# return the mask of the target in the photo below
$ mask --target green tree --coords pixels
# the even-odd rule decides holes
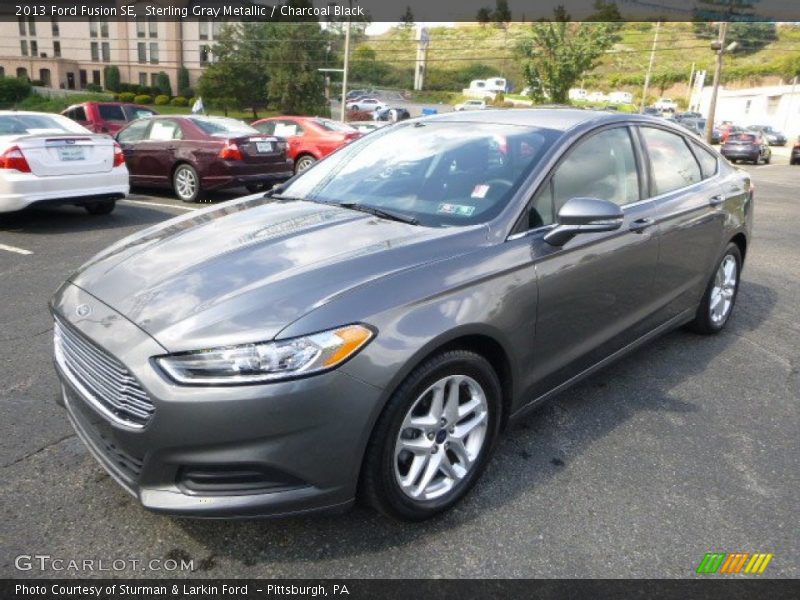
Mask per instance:
[[[512,18],[511,12],[507,0],[496,0],[495,9],[492,14],[492,20],[499,24],[504,24],[510,22]]]
[[[193,91],[191,88],[189,71],[185,66],[181,65],[179,68],[177,78],[177,87],[178,95],[188,98],[193,96]]]
[[[120,92],[121,78],[120,71],[118,67],[114,65],[105,67],[104,72],[105,89],[115,92]]]
[[[492,13],[490,9],[486,7],[481,7],[477,12],[476,16],[476,20],[483,25],[490,23],[492,20]]]
[[[593,7],[596,11],[585,20],[592,22],[620,23],[620,28],[623,21],[622,16],[618,9],[616,2],[612,0],[595,0]]]
[[[407,5],[405,11],[401,17],[401,22],[403,27],[408,28],[413,27],[415,22],[413,13],[409,5]]]
[[[159,94],[168,96],[172,96],[172,90],[171,83],[169,77],[166,72],[162,71],[157,74],[155,87]]]
[[[567,103],[569,89],[575,85],[585,73],[595,67],[599,58],[618,40],[618,23],[610,23],[570,22],[570,16],[559,6],[554,12],[554,20],[531,23],[530,32],[518,43],[517,51],[523,62],[523,71],[532,99],[541,102],[547,98],[554,103]]]

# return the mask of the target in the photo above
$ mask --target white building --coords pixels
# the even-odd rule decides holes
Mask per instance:
[[[715,122],[730,121],[739,125],[769,125],[783,132],[793,141],[800,133],[800,82],[795,85],[786,85],[741,89],[719,89],[715,117]],[[703,115],[708,116],[711,94],[711,87],[704,87],[700,101],[700,111]]]

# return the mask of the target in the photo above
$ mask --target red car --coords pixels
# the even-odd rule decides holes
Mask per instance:
[[[198,201],[205,191],[242,186],[253,192],[286,180],[293,175],[291,162],[287,157],[287,143],[282,139],[264,135],[244,122],[230,118],[193,115],[189,116],[158,116],[135,121],[119,132],[116,138],[122,148],[130,175],[131,185],[165,187],[173,189],[178,198],[186,202]]]
[[[263,133],[286,138],[289,146],[287,155],[295,161],[295,173],[303,171],[309,167],[316,161],[326,156],[340,147],[360,137],[361,133],[348,125],[333,120],[316,117],[284,116],[264,119],[255,122],[251,125]]]
[[[152,109],[138,104],[115,102],[86,102],[71,106],[65,110],[61,114],[73,120],[95,133],[104,133],[115,134],[130,122],[140,118],[157,115],[158,113]]]

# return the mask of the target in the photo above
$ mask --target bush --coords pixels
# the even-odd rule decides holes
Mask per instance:
[[[163,106],[169,104],[170,102],[170,97],[162,94],[155,97],[155,104],[159,106]]]
[[[92,83],[86,86],[86,91],[96,93],[102,92],[103,90],[102,86]]]
[[[188,69],[182,65],[179,69],[177,79],[177,84],[179,97],[183,97],[186,98],[194,95],[190,85],[190,78]]]
[[[157,91],[150,87],[146,86],[136,86],[135,90],[133,90],[136,94],[143,95],[152,95]]]
[[[104,79],[106,88],[111,91],[116,92],[121,92],[121,76],[119,68],[114,65],[105,67],[104,72]]]
[[[121,92],[118,96],[119,101],[124,102],[133,102],[136,97],[136,94],[132,92],[126,92]]]
[[[171,106],[186,107],[188,104],[188,99],[182,96],[177,96],[170,101]]]
[[[152,103],[153,99],[152,96],[145,94],[140,94],[135,96],[133,101],[138,104],[148,104]]]
[[[2,77],[0,80],[0,102],[18,102],[27,96],[31,93],[31,83],[27,77]]]
[[[33,80],[30,82],[32,86],[42,87],[45,85],[43,80],[39,79],[35,80]]]

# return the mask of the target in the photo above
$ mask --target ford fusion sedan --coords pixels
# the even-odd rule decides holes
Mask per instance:
[[[197,202],[209,191],[244,186],[253,192],[286,180],[293,175],[293,164],[287,156],[287,145],[284,139],[263,135],[256,129],[239,120],[228,118],[193,115],[189,116],[157,116],[136,120],[118,133],[117,139],[122,148],[130,174],[131,185],[171,188],[179,199],[185,202]]]
[[[0,213],[20,210],[32,206],[71,204],[84,207],[90,214],[101,215],[112,213],[116,200],[124,198],[129,192],[128,175],[120,146],[107,135],[94,134],[64,116],[44,113],[16,111],[0,111]]]
[[[61,286],[50,304],[55,321],[55,360],[62,387],[58,398],[83,442],[113,477],[148,509],[169,514],[204,517],[279,515],[345,507],[357,498],[396,518],[422,520],[449,509],[477,483],[503,430],[541,403],[602,366],[671,329],[685,324],[706,335],[722,331],[731,316],[750,239],[754,201],[750,178],[686,130],[650,117],[589,111],[540,109],[457,113],[401,122],[358,139],[278,188],[184,215],[128,237],[93,257]]]
[[[754,164],[758,164],[763,161],[766,165],[771,162],[771,149],[760,133],[754,132],[741,132],[730,135],[722,145],[720,149],[721,154],[732,162],[743,161],[748,161]]]

